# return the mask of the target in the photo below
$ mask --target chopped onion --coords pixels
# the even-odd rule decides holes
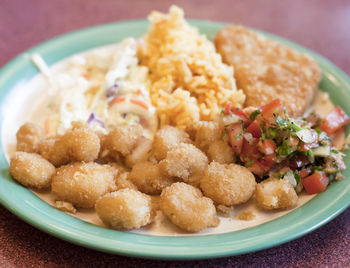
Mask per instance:
[[[297,183],[294,175],[292,171],[289,171],[284,175],[283,179],[284,179],[290,182],[293,187],[295,188],[297,185]]]
[[[254,138],[252,134],[250,133],[244,133],[243,136],[247,141],[250,145],[253,141],[254,139]]]
[[[312,148],[312,150],[314,154],[314,156],[326,157],[330,155],[331,149],[330,151],[330,146],[319,146],[321,147]]]
[[[312,143],[316,141],[317,139],[317,133],[312,132],[310,129],[303,129],[299,131],[295,133],[302,142],[306,143]]]
[[[115,84],[112,85],[114,86],[109,87],[106,92],[106,97],[108,98],[114,96],[118,93],[119,89],[119,84],[115,83]]]
[[[240,120],[240,117],[234,114],[230,114],[225,116],[224,116],[222,120],[225,126],[230,125],[236,123]]]
[[[105,126],[102,120],[102,119],[99,118],[95,113],[91,113],[91,114],[88,119],[87,122],[90,127],[94,122],[98,123],[101,127],[105,128]]]

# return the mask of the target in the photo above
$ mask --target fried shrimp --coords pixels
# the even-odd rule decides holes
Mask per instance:
[[[309,106],[317,89],[321,76],[320,69],[316,61],[309,56],[296,51],[293,49],[267,38],[244,27],[231,25],[226,27],[219,31],[215,38],[215,44],[217,49],[222,56],[225,63],[232,65],[235,69],[234,75],[237,82],[237,87],[242,89],[246,95],[246,106],[260,106],[269,103],[278,97],[286,107],[290,115],[295,116],[301,116]]]
[[[96,160],[98,156],[100,149],[100,140],[96,133],[92,130],[86,125],[81,123],[75,122],[72,128],[63,135],[57,138],[57,139],[54,143],[52,148],[46,147],[51,151],[48,155],[48,160],[56,166],[64,165],[70,162],[80,161],[89,162]]]
[[[230,206],[246,202],[251,198],[254,193],[256,183],[254,175],[246,168],[242,166],[234,164],[225,165],[214,162],[212,162],[208,167],[204,173],[204,175],[200,182],[200,187],[203,191],[204,195],[212,199],[215,203],[227,206]]]
[[[142,125],[137,124],[126,126],[119,126],[110,131],[105,138],[104,145],[107,150],[109,150],[112,155],[116,153],[120,153],[121,155],[126,156],[131,153],[136,146],[138,141],[142,137],[143,131]]]
[[[152,146],[152,140],[149,139],[144,137],[141,137],[138,141],[135,148],[133,150],[130,154],[126,156],[125,161],[126,166],[130,168],[132,168],[135,164],[139,162],[146,161],[149,157],[151,152]]]
[[[222,164],[228,164],[233,163],[235,159],[234,154],[232,150],[232,147],[228,145],[228,143],[222,140],[217,140],[209,145],[207,152],[207,155],[210,161],[214,161],[219,163]]]
[[[97,201],[95,206],[97,214],[104,223],[108,226],[115,229],[129,230],[130,229],[140,228],[152,222],[152,202],[150,197],[138,191],[131,189],[123,189],[118,191],[107,194],[103,196]]]
[[[94,206],[97,199],[101,196],[116,189],[114,174],[110,167],[111,166],[101,165],[92,162],[88,163],[80,162],[69,164],[58,168],[52,178],[52,185],[51,183],[52,192],[57,195],[59,200],[69,202],[78,207],[86,208],[90,208]]]
[[[160,171],[158,165],[147,161],[141,162],[134,165],[129,175],[129,179],[134,183],[141,192],[152,195],[159,195],[165,187],[170,185],[175,181],[171,178],[163,175]]]
[[[16,134],[17,142],[16,150],[25,152],[30,153],[38,153],[39,151],[39,144],[43,137],[44,136],[43,131],[39,126],[33,123],[24,123],[19,129]]]
[[[167,175],[171,177],[176,177],[186,182],[197,186],[202,175],[208,164],[208,160],[205,154],[192,144],[180,143],[177,147],[172,149],[167,153],[167,157],[158,164],[160,168],[162,173]]]
[[[216,141],[221,139],[222,130],[218,122],[213,121],[207,122],[209,121],[203,121],[201,122],[200,122],[199,126],[196,132],[195,139],[195,143],[197,147],[206,152],[207,152],[209,145]]]
[[[180,142],[187,143],[191,143],[189,136],[184,130],[180,130],[175,127],[169,126],[164,126],[155,134],[153,142],[153,154],[155,158],[159,161],[165,158],[169,150],[177,146]]]
[[[215,207],[211,199],[204,197],[199,189],[185,183],[177,182],[166,188],[162,191],[160,205],[162,212],[178,227],[189,232],[197,232],[205,229],[209,227],[217,227],[220,221],[217,216]]]
[[[298,197],[293,187],[288,180],[278,179],[271,177],[269,179],[265,180],[260,183],[256,185],[256,196],[255,196],[257,204],[259,207],[265,210],[281,209],[285,209],[293,207],[297,204]]]
[[[44,188],[50,186],[52,176],[55,172],[55,167],[48,161],[38,154],[22,152],[16,152],[10,161],[10,172],[14,179],[23,185],[29,187],[40,188]]]

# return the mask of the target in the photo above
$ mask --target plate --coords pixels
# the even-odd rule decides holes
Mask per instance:
[[[344,172],[345,179],[330,185],[328,189],[305,204],[284,216],[258,226],[229,233],[199,236],[155,236],[131,233],[111,230],[96,226],[73,217],[52,207],[34,195],[31,191],[12,180],[2,145],[0,157],[0,201],[8,210],[35,227],[47,233],[75,244],[105,252],[123,255],[148,258],[167,259],[201,259],[236,255],[272,247],[299,237],[314,230],[332,219],[344,210],[350,205],[350,168]],[[50,66],[51,65],[71,55],[96,47],[116,43],[129,36],[139,37],[147,32],[148,22],[144,20],[136,20],[102,25],[66,34],[41,44],[19,55],[0,70],[0,104],[9,92],[18,86],[27,82],[39,72],[30,61],[30,54],[35,53],[40,53]],[[342,106],[345,111],[350,115],[350,79],[340,70],[324,58],[296,44],[268,33],[260,32],[265,35],[303,52],[310,54],[319,62],[323,76],[320,86],[321,90],[329,92],[330,97],[335,104]],[[190,23],[197,27],[211,39],[215,36],[216,32],[226,24],[199,20],[190,20]],[[4,110],[0,110],[0,130],[2,134],[7,130],[2,127]],[[345,158],[345,164],[350,165],[350,155]]]

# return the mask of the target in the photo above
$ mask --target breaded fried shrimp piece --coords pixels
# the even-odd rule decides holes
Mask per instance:
[[[100,149],[100,139],[94,131],[83,124],[78,124],[73,124],[73,127],[69,130],[67,130],[65,134],[57,138],[54,144],[51,152],[48,159],[50,162],[56,166],[64,165],[70,162],[76,162],[80,161],[89,162],[96,160],[98,156]]]
[[[195,139],[195,145],[202,150],[206,152],[207,152],[209,145],[216,141],[221,139],[222,130],[218,122],[213,121],[207,122],[209,121],[203,121],[199,123],[199,126],[196,132]]]
[[[118,191],[106,194],[97,201],[95,206],[97,214],[104,223],[108,226],[115,229],[122,230],[128,230],[133,229],[140,228],[152,222],[152,203],[150,197],[138,191],[131,189],[123,189]]]
[[[17,142],[16,150],[25,152],[30,153],[38,153],[39,151],[39,144],[41,140],[42,140],[44,136],[43,131],[39,126],[33,123],[24,123],[19,129],[16,134]]]
[[[46,138],[42,140],[41,140],[39,144],[38,143],[39,150],[39,154],[46,159],[49,160],[54,148],[54,145],[57,139],[58,138]]]
[[[125,126],[118,126],[108,133],[105,139],[104,143],[106,148],[110,151],[115,151],[120,153],[125,156],[131,153],[136,146],[138,141],[142,137],[143,131],[142,125],[137,124]]]
[[[160,205],[162,212],[178,227],[189,232],[197,232],[205,229],[209,227],[217,227],[220,221],[217,216],[215,207],[212,200],[203,196],[200,190],[188,184],[180,182],[177,182],[166,188],[162,191]]]
[[[136,163],[148,160],[150,156],[152,148],[152,140],[149,139],[144,137],[141,137],[137,142],[136,146],[130,154],[126,156],[125,161],[126,166],[130,168],[132,168]]]
[[[50,186],[52,176],[55,172],[55,167],[48,161],[38,154],[22,152],[16,152],[10,161],[10,172],[14,179],[23,185],[29,187],[40,188],[44,188]]]
[[[141,192],[152,195],[159,195],[165,187],[171,185],[174,181],[172,178],[165,176],[161,173],[157,164],[154,164],[148,161],[144,161],[134,165],[129,175],[129,179],[134,183]]]
[[[242,203],[244,203],[250,199],[254,193],[256,183],[254,175],[246,168],[242,166],[234,164],[224,165],[212,161],[204,173],[203,177],[200,182],[200,187],[203,191],[204,195],[212,199],[215,203],[227,206],[230,206]]]
[[[225,27],[219,31],[215,38],[215,44],[218,51],[222,56],[224,62],[233,66],[235,70],[234,76],[235,76],[238,88],[242,89],[246,95],[246,101],[245,106],[260,106],[269,103],[278,97],[286,107],[290,115],[293,117],[302,115],[311,103],[318,86],[321,76],[320,68],[315,60],[309,56],[261,35],[244,27],[235,25]]]
[[[122,173],[115,179],[117,190],[128,188],[131,189],[138,190],[137,186],[129,179],[129,173],[131,172],[125,172],[123,173]]]
[[[191,144],[184,143],[180,143],[178,146],[172,149],[167,153],[167,157],[158,164],[162,173],[167,175],[170,177],[175,177],[179,178],[185,182],[192,184],[197,186],[201,177],[205,170],[208,164],[208,160],[205,154],[195,146]]]
[[[222,140],[217,140],[209,145],[207,152],[207,155],[209,159],[209,161],[213,161],[217,162],[221,164],[228,164],[233,163],[235,159],[234,154],[232,150],[232,147],[228,145],[228,143]]]
[[[169,150],[177,146],[180,142],[187,143],[191,143],[191,141],[188,134],[183,130],[178,129],[175,127],[166,125],[159,130],[158,130],[154,137],[153,144],[153,154],[155,158],[159,161],[165,158]]]
[[[78,207],[85,208],[90,208],[94,206],[97,199],[101,196],[108,192],[114,191],[116,187],[113,173],[110,166],[102,165],[92,162],[88,163],[80,162],[66,165],[58,168],[52,178],[52,185],[51,183],[52,192],[59,198],[57,200],[69,202]]]
[[[297,205],[298,197],[293,187],[288,180],[278,179],[271,177],[269,179],[265,180],[260,183],[256,185],[256,194],[255,196],[257,204],[259,207],[265,210],[282,209],[292,208]]]

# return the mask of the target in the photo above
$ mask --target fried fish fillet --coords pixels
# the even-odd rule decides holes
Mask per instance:
[[[312,101],[321,78],[320,68],[315,60],[309,56],[296,51],[291,48],[274,41],[241,26],[230,25],[225,27],[219,31],[214,40],[217,50],[222,56],[225,63],[234,66],[237,87],[243,90],[246,95],[246,101],[245,106],[258,106],[266,104],[278,97],[286,107],[291,116],[299,116],[303,114]]]

